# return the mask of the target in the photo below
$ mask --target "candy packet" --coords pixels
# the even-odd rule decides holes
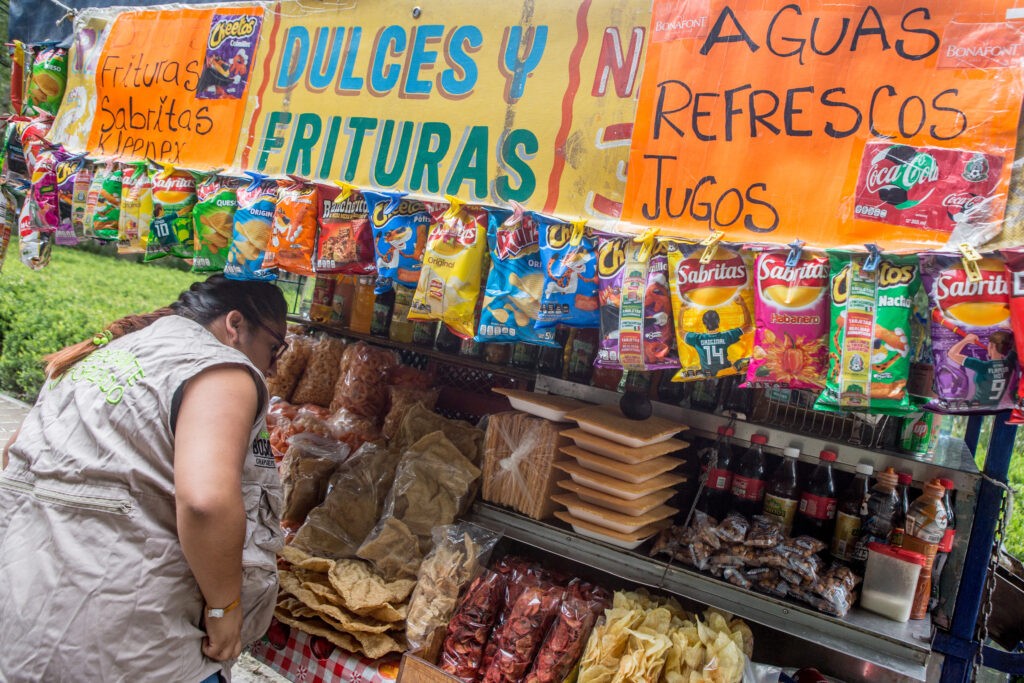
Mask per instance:
[[[277,198],[278,185],[265,175],[252,172],[245,172],[250,179],[249,184],[237,191],[237,207],[234,217],[232,242],[224,271],[225,276],[232,279],[269,281],[277,279],[276,271],[264,265],[265,250],[271,233]]]
[[[825,388],[814,405],[816,409],[832,411],[856,411],[880,414],[903,415],[914,410],[907,388],[909,370],[910,330],[913,301],[920,284],[917,257],[913,255],[882,255],[830,250],[831,322],[829,344],[830,365]],[[876,261],[872,270],[864,270],[869,261]]]
[[[533,215],[519,211],[515,213],[505,209],[490,209],[487,235],[491,266],[487,279],[484,299],[476,342],[522,342],[546,346],[557,346],[554,327],[535,328],[544,284],[544,268],[540,258],[538,227]]]
[[[434,222],[429,231],[417,288],[408,315],[409,320],[437,320],[445,323],[452,332],[463,338],[472,338],[476,330],[476,306],[480,295],[483,263],[487,250],[486,236],[488,216],[487,210],[479,207],[468,207],[453,197],[449,197],[450,205],[435,212],[432,216]]]
[[[46,233],[54,233],[60,224],[58,204],[56,166],[58,157],[53,149],[47,149],[39,153],[32,171],[30,189],[22,206],[19,218],[19,234],[34,230]]]
[[[236,181],[211,173],[198,175],[196,187],[197,202],[192,212],[195,255],[193,259],[192,272],[219,272],[224,270],[232,242],[232,228],[237,205]]]
[[[25,113],[32,115],[37,113],[44,112],[50,115],[55,115],[62,101],[67,80],[67,50],[59,47],[45,48],[37,54],[31,69],[31,76],[28,89],[28,96],[25,106]]]
[[[538,228],[540,259],[544,269],[544,281],[540,307],[538,311],[536,327],[540,329],[553,328],[559,324],[580,328],[600,328],[599,280],[597,258],[597,239],[582,223],[568,224],[537,214],[532,214]]]
[[[600,282],[600,318],[601,340],[595,365],[604,368],[635,370],[675,369],[680,366],[674,346],[671,303],[668,281],[668,259],[665,244],[650,238],[643,240],[601,234],[599,238],[598,271]]]
[[[96,170],[88,192],[86,204],[85,229],[86,236],[105,241],[116,241],[118,236],[122,183],[123,174],[121,168],[112,161],[108,162]]]
[[[747,370],[745,387],[753,387],[769,385],[800,389],[821,389],[824,383],[828,360],[829,301],[829,267],[827,255],[804,252],[787,264],[790,255],[785,252],[768,251],[758,254],[754,259],[755,287],[754,285],[755,324],[752,357]]]
[[[373,231],[370,226],[366,199],[349,185],[338,189],[335,195],[332,190],[324,190],[325,197],[321,203],[320,223],[314,258],[314,270],[319,273],[336,273],[352,275],[367,275],[375,272]]]
[[[152,185],[152,219],[149,226],[149,234],[145,247],[147,261],[170,255],[180,258],[192,258],[194,253],[193,210],[197,200],[195,189],[195,177],[188,171],[176,168],[169,164],[149,166],[149,175]],[[140,232],[145,208],[144,203],[140,212]]]
[[[375,294],[387,293],[395,282],[410,288],[416,288],[419,282],[424,250],[431,222],[431,217],[422,202],[405,198],[405,193],[391,193],[363,192],[368,207],[374,240],[377,276]]]
[[[745,371],[751,353],[753,338],[753,289],[750,274],[750,255],[733,247],[718,245],[707,264],[700,263],[706,248],[702,245],[673,243],[669,247],[668,259],[676,337],[681,368],[672,381],[702,380],[738,374]]]
[[[279,190],[274,216],[273,228],[267,248],[264,267],[276,267],[285,271],[307,276],[314,276],[312,261],[316,239],[318,204],[318,191],[315,185],[293,180],[283,184]]]
[[[943,412],[961,412],[1001,410],[1013,408],[1017,379],[1017,355],[1010,318],[1009,280],[1004,262],[998,257],[986,257],[975,263],[982,279],[972,282],[960,254],[925,253],[920,255],[921,281],[931,304],[931,335],[934,370],[933,386],[936,397],[927,404],[928,409]]]
[[[153,210],[152,199],[152,185],[145,160],[122,165],[122,179],[118,234],[118,252],[123,254],[132,253],[144,253]]]

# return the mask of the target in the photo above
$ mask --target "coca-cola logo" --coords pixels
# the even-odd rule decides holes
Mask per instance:
[[[717,257],[706,264],[701,264],[697,253],[681,262],[677,268],[676,277],[678,291],[684,295],[695,290],[707,287],[734,288],[742,287],[747,283],[748,273],[746,264],[738,254],[720,248]],[[722,258],[717,258],[724,253],[726,257]]]
[[[786,257],[781,255],[767,255],[760,259],[758,270],[758,277],[759,283],[762,288],[778,285],[808,287],[822,287],[827,279],[828,275],[828,265],[825,259],[800,260],[793,268],[786,265]]]
[[[496,232],[496,247],[495,251],[498,257],[503,260],[518,256],[524,249],[538,244],[538,231],[535,222],[527,216],[519,223],[511,228],[499,227]]]
[[[867,174],[866,184],[869,191],[874,192],[886,187],[894,186],[909,190],[916,186],[937,181],[939,177],[939,168],[933,157],[927,154],[919,153],[907,163],[899,163],[895,164],[883,156],[883,161],[874,160]]]
[[[970,281],[964,268],[951,268],[942,272],[935,283],[935,296],[937,304],[944,311],[958,304],[971,303],[994,299],[1005,299],[1009,294],[1009,284],[1004,271],[981,269],[981,281]]]
[[[968,192],[962,192],[949,195],[943,199],[942,204],[944,207],[948,207],[956,208],[962,211],[968,211],[978,204],[984,201],[984,197]]]

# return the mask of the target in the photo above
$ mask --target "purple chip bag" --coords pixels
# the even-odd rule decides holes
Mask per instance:
[[[58,158],[54,149],[46,149],[37,156],[32,172],[30,187],[19,217],[19,231],[37,231],[45,233],[54,233],[58,228],[59,222],[56,167]]]
[[[241,99],[245,93],[259,38],[262,21],[262,10],[256,9],[233,13],[229,10],[215,13],[212,18],[203,67],[196,90],[196,99]]]
[[[949,254],[924,254],[920,256],[922,280],[931,304],[931,332],[934,361],[934,388],[936,397],[927,404],[928,409],[944,412],[971,412],[1009,409],[1013,407],[1017,377],[1017,355],[1010,321],[1008,277],[1002,259],[987,256],[977,263],[982,278],[975,282],[969,278],[961,256]]]
[[[595,365],[604,368],[640,370],[678,369],[679,363],[675,348],[668,277],[668,256],[663,242],[655,242],[649,256],[644,255],[644,244],[628,237],[599,235],[598,263],[601,341]]]
[[[59,222],[55,237],[55,244],[63,246],[73,246],[79,244],[72,222],[72,208],[75,186],[78,173],[84,168],[85,160],[84,155],[73,156],[61,149],[56,152],[57,161],[55,169],[56,170]]]

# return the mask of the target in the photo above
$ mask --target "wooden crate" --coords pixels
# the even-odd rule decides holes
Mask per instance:
[[[396,683],[402,682],[409,683],[445,683],[452,682],[459,683],[458,679],[444,672],[432,663],[438,661],[442,644],[447,630],[444,626],[435,630],[422,649],[411,653],[405,653],[402,660]]]

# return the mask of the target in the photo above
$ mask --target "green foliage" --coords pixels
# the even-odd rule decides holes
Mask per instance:
[[[110,322],[126,315],[147,312],[168,304],[194,281],[203,277],[153,264],[144,265],[75,249],[55,248],[50,266],[41,271],[31,271],[18,260],[17,244],[12,242],[0,279],[0,390],[30,402],[34,401],[43,382],[42,356],[92,336]]]

